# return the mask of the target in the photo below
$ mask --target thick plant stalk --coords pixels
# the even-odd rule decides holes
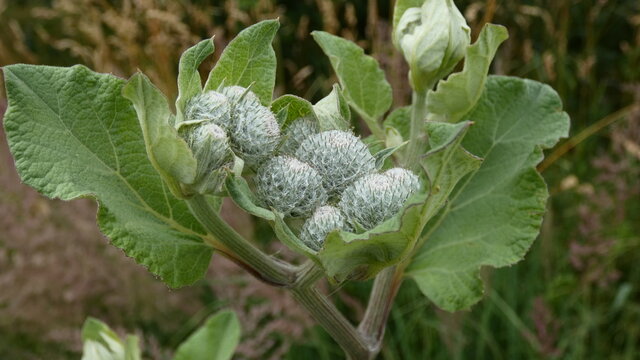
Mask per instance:
[[[419,170],[419,161],[420,155],[424,153],[425,147],[428,140],[426,133],[424,130],[426,118],[428,113],[426,99],[427,91],[422,92],[413,92],[410,131],[410,139],[407,150],[407,154],[405,158],[405,166],[414,171]]]
[[[296,278],[296,272],[294,267],[264,253],[240,235],[225,222],[220,217],[210,206],[203,195],[196,195],[186,200],[189,207],[194,215],[208,232],[212,235],[230,251],[225,252],[242,266],[246,268],[260,279],[273,285],[286,287],[292,285]]]

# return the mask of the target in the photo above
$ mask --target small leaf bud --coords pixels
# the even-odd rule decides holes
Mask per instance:
[[[330,232],[337,229],[342,230],[350,230],[345,217],[337,207],[326,205],[317,208],[312,215],[304,223],[299,237],[308,247],[318,252],[322,247],[326,237]]]
[[[351,183],[357,179],[375,170],[375,160],[366,145],[357,137],[348,132],[337,130],[329,130],[307,137],[301,144],[296,152],[296,157],[314,167],[321,174],[324,187],[331,196],[337,196]]]
[[[394,41],[396,45],[403,54],[410,67],[410,81],[415,91],[425,91],[431,89],[435,83],[450,73],[459,61],[463,58],[470,43],[470,29],[461,13],[456,7],[453,0],[426,0],[421,8],[409,8],[403,14],[394,31]]]
[[[290,156],[277,156],[270,159],[258,168],[255,179],[256,189],[256,194],[267,207],[271,207],[286,216],[297,217],[308,215],[318,206],[323,204],[327,199],[327,195],[322,186],[322,179],[320,175],[313,167]]]

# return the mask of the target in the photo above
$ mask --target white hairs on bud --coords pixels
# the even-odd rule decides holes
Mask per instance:
[[[326,236],[332,231],[337,229],[342,230],[350,230],[345,217],[338,208],[329,205],[325,205],[317,208],[312,215],[304,223],[299,237],[308,247],[318,252],[323,246]]]
[[[354,226],[358,225],[369,231],[379,224],[395,215],[404,205],[409,196],[419,188],[419,179],[408,170],[400,169],[392,169],[393,171],[382,174],[369,174],[352,183],[343,193],[338,206]]]
[[[306,138],[319,132],[319,128],[318,123],[311,118],[307,117],[303,117],[295,120],[286,128],[282,143],[279,150],[281,154],[293,155],[299,147],[300,145]]]
[[[318,206],[323,204],[327,199],[327,195],[322,186],[322,178],[316,170],[307,164],[289,156],[276,156],[265,162],[257,171],[255,179],[256,187],[256,194],[266,206],[271,207],[287,216],[298,217],[308,215]]]
[[[331,196],[337,196],[351,183],[357,179],[375,170],[375,160],[366,145],[358,138],[350,133],[337,130],[329,130],[307,137],[301,144],[296,152],[296,157],[316,168],[322,176],[324,187]]]
[[[231,106],[229,101],[225,95],[215,91],[208,91],[197,95],[190,99],[186,106],[185,113],[185,119],[187,122],[206,121],[210,121],[226,129],[229,125],[231,120]]]

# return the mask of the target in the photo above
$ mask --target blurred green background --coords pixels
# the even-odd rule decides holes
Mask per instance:
[[[488,0],[480,1],[457,1],[475,35],[486,21],[506,25],[511,37],[500,49],[491,72],[519,76],[548,83],[558,91],[572,120],[571,137],[547,153],[547,159],[540,166],[552,195],[541,234],[524,261],[510,268],[482,271],[487,284],[485,300],[468,311],[451,314],[438,310],[424,298],[410,281],[404,284],[390,317],[382,359],[640,359],[640,117],[640,2],[636,0]],[[0,135],[0,359],[79,359],[81,324],[88,315],[102,319],[120,332],[134,332],[143,338],[146,359],[169,359],[171,352],[206,316],[225,306],[238,311],[243,327],[243,340],[236,359],[341,359],[341,351],[283,291],[260,284],[220,257],[215,257],[207,279],[190,288],[171,291],[111,245],[95,227],[95,205],[87,199],[66,203],[46,199],[20,183],[8,151],[4,135]],[[328,93],[335,79],[326,59],[308,33],[319,28],[355,41],[380,61],[394,90],[394,105],[407,104],[410,94],[406,79],[406,65],[390,43],[390,21],[394,1],[372,0],[228,0],[224,1],[102,0],[0,1],[0,64],[27,63],[65,66],[81,63],[97,71],[127,77],[140,68],[170,97],[176,97],[175,81],[179,54],[198,40],[215,34],[216,56],[239,30],[261,19],[279,17],[282,24],[274,46],[279,60],[276,94],[292,93],[315,101]],[[327,288],[344,311],[355,320],[361,318],[370,283],[349,283],[340,290]],[[283,251],[263,227],[227,205],[224,217],[248,236],[257,235],[274,252]],[[0,92],[0,115],[6,106],[4,92]],[[213,60],[200,67],[204,75],[211,67]]]

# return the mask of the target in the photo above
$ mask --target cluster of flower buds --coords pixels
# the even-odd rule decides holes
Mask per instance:
[[[185,110],[185,121],[181,123],[178,130],[191,149],[197,162],[196,179],[194,184],[188,186],[192,191],[203,194],[217,192],[225,177],[224,168],[229,167],[233,160],[233,153],[241,158],[250,166],[257,166],[272,155],[280,141],[280,130],[275,117],[268,108],[262,105],[256,95],[248,89],[236,86],[222,88],[218,91],[207,91],[190,99]]]
[[[398,168],[389,170],[382,174],[376,173],[375,160],[368,148],[359,138],[348,132],[337,130],[318,132],[316,124],[310,119],[303,118],[295,121],[286,129],[279,155],[266,162],[258,169],[255,180],[257,196],[261,199],[264,205],[270,207],[287,216],[294,217],[308,217],[302,226],[299,238],[310,248],[317,251],[322,247],[327,234],[336,229],[350,231],[356,229],[369,230],[395,214],[400,210],[411,193],[417,190],[420,184],[417,176],[407,170]]]

